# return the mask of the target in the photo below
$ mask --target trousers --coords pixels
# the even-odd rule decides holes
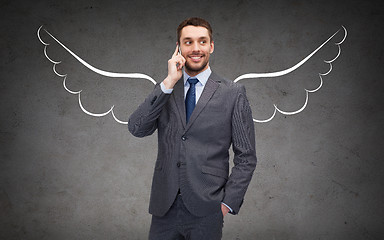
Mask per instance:
[[[200,217],[191,214],[185,206],[182,199],[182,194],[178,194],[173,204],[169,210],[164,216],[160,217],[152,215],[152,219],[149,234],[149,240],[220,240],[222,237],[222,232],[224,221],[222,212],[220,210],[208,216]]]

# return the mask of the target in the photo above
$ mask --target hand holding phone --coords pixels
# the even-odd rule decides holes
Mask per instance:
[[[183,69],[185,63],[185,59],[181,54],[181,50],[179,45],[177,44],[174,52],[172,56],[168,61],[168,76],[164,80],[163,82],[167,89],[171,89],[181,77],[182,75],[182,67]]]

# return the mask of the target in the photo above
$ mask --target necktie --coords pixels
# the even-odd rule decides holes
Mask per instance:
[[[195,107],[196,101],[196,91],[195,86],[198,81],[198,79],[196,78],[188,78],[187,82],[188,81],[190,85],[189,89],[188,89],[185,101],[186,111],[186,121],[188,124],[188,121]]]

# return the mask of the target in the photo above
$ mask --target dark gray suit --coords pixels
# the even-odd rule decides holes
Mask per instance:
[[[149,210],[150,213],[156,216],[163,216],[168,211],[175,199],[179,188],[183,196],[183,201],[188,210],[196,216],[206,216],[220,210],[221,201],[232,207],[233,214],[237,214],[243,202],[244,196],[256,166],[255,141],[255,134],[251,111],[246,96],[244,87],[231,81],[223,79],[212,73],[208,80],[187,125],[185,111],[183,77],[177,82],[172,93],[168,94],[163,93],[159,84],[156,85],[154,90],[130,117],[128,125],[129,130],[135,137],[142,137],[152,134],[157,128],[158,132],[158,153],[153,178]],[[234,154],[234,166],[229,177],[229,148],[232,143]]]

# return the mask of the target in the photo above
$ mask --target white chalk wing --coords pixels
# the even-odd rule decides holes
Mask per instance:
[[[54,60],[53,58],[48,55],[47,47],[51,44],[43,40],[41,34],[42,30],[56,43],[60,45],[63,49],[73,57],[86,68],[99,75],[109,78],[124,78],[139,79],[146,80],[154,84],[156,84],[155,80],[149,76],[141,73],[123,73],[111,72],[105,71],[95,67],[88,63],[77,55],[50,33],[41,26],[38,28],[37,35],[39,40],[44,46],[44,54],[47,59],[53,64],[53,72],[58,76],[63,78],[63,86],[65,90],[74,95],[78,95],[78,103],[82,111],[87,114],[91,116],[98,117],[102,117],[107,115],[110,113],[117,122],[123,124],[127,124],[127,121],[122,120],[117,117],[114,111],[115,105],[111,105],[106,111],[100,112],[95,112],[87,109],[84,105],[82,101],[82,95],[83,89],[77,89],[75,90],[70,88],[67,83],[68,79],[67,80],[68,74],[66,73],[62,73],[57,70],[57,66],[63,62]]]
[[[68,86],[68,75],[57,70],[57,66],[63,62],[57,61],[48,54],[47,49],[50,44],[46,41],[42,39],[41,34],[42,30],[46,33],[49,39],[60,46],[67,53],[84,67],[99,76],[103,76],[107,78],[125,78],[146,80],[156,85],[156,81],[149,76],[141,73],[121,73],[104,71],[91,65],[81,58],[41,26],[37,31],[37,35],[40,41],[44,46],[44,55],[53,65],[53,70],[56,75],[63,78],[63,87],[70,93],[78,96],[78,103],[82,111],[90,116],[101,117],[108,115],[110,113],[117,122],[123,124],[127,124],[127,121],[119,119],[114,111],[115,107],[115,104],[109,105],[107,110],[99,112],[92,111],[86,108],[83,103],[82,98],[83,89],[74,89]],[[254,122],[262,123],[271,121],[275,116],[277,112],[286,115],[293,115],[302,112],[308,104],[309,94],[317,91],[322,87],[323,83],[322,77],[329,74],[332,70],[332,63],[341,55],[341,49],[340,45],[343,43],[347,36],[347,30],[343,25],[342,28],[332,35],[317,48],[302,60],[293,66],[287,69],[281,71],[264,73],[250,73],[244,74],[235,79],[234,82],[238,82],[247,79],[274,78],[283,76],[293,72],[299,68],[328,43],[331,43],[335,36],[342,30],[343,34],[341,41],[335,43],[338,49],[337,54],[328,60],[324,60],[324,63],[328,64],[329,68],[325,73],[318,73],[320,81],[319,85],[312,89],[305,89],[305,99],[303,104],[294,111],[285,111],[278,107],[276,103],[273,104],[273,114],[265,119],[259,119],[253,118]],[[116,86],[112,94],[117,94],[123,90]],[[105,90],[99,97],[104,95],[110,91]],[[83,78],[87,79],[89,75],[85,75]],[[128,83],[134,88],[133,83]]]
[[[336,47],[337,45],[338,50],[337,54],[328,60],[322,60],[329,65],[329,69],[326,72],[322,73],[319,72],[318,74],[320,81],[319,85],[312,89],[305,89],[304,87],[305,93],[305,99],[303,105],[299,107],[293,111],[285,111],[280,108],[274,102],[273,107],[274,107],[273,114],[269,117],[265,119],[258,119],[254,118],[253,121],[258,123],[262,123],[271,121],[275,116],[277,112],[286,115],[293,115],[302,112],[306,107],[308,103],[309,94],[318,91],[322,87],[323,83],[323,76],[327,75],[331,72],[333,68],[332,63],[339,57],[341,53],[341,49],[340,45],[343,43],[347,36],[347,30],[343,25],[341,29],[340,29],[332,35],[317,48],[307,56],[299,62],[293,66],[287,69],[275,72],[261,73],[250,73],[244,74],[236,78],[233,82],[238,82],[247,79],[273,78],[280,77],[291,73],[299,68],[328,43],[331,43],[335,36],[341,31],[343,31],[343,36],[341,41],[335,42]]]

